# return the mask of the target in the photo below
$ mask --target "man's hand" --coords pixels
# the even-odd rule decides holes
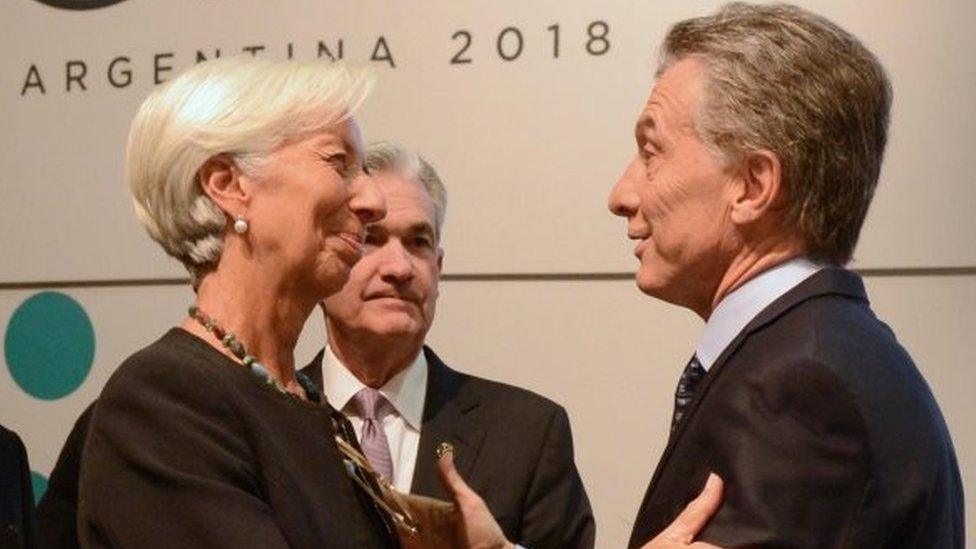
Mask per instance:
[[[442,484],[457,506],[460,517],[458,537],[466,541],[466,547],[470,549],[513,549],[513,544],[506,539],[504,534],[492,515],[481,497],[466,484],[454,466],[453,461],[453,452],[445,451],[438,461],[438,473]]]
[[[642,548],[645,549],[667,549],[685,547],[689,547],[701,549],[718,547],[704,542],[693,542],[694,538],[707,523],[722,503],[723,483],[720,477],[711,472],[701,493],[689,503],[679,516],[662,532]]]

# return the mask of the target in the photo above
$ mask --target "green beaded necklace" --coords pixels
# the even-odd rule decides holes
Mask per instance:
[[[244,345],[234,334],[225,330],[212,318],[195,305],[191,305],[188,309],[189,316],[195,320],[216,337],[221,343],[226,348],[246,366],[251,373],[263,381],[266,387],[272,387],[301,401],[299,396],[289,391],[252,355],[248,354]],[[295,371],[296,379],[302,387],[310,401],[318,402],[318,390],[314,383],[305,374]]]

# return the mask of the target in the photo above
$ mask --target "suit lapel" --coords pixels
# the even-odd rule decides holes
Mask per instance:
[[[486,432],[477,412],[480,402],[465,389],[464,376],[446,366],[432,350],[425,346],[424,351],[428,364],[428,378],[420,439],[411,492],[444,499],[445,495],[439,481],[436,466],[436,447],[443,442],[448,442],[455,447],[455,465],[462,476],[470,484],[472,471]]]
[[[486,432],[477,414],[480,401],[464,389],[464,376],[445,365],[429,347],[423,348],[428,364],[428,376],[420,439],[411,492],[441,498],[445,498],[436,470],[436,448],[442,442],[451,443],[455,448],[455,466],[465,479],[470,482],[474,465]],[[310,378],[324,395],[322,364],[324,353],[322,348],[311,362],[299,371]]]
[[[706,397],[712,382],[722,374],[725,366],[751,334],[771,323],[793,308],[812,298],[829,295],[838,295],[866,302],[867,298],[862,281],[856,273],[840,268],[826,268],[811,276],[766,307],[745,327],[717,358],[698,388],[675,432],[670,436],[664,452],[656,468],[642,503],[638,519],[647,505],[659,479],[665,468],[677,443],[685,432],[700,404]]]
[[[319,351],[309,364],[300,369],[299,371],[309,378],[315,385],[323,396],[323,401],[326,400],[324,396],[324,387],[322,367],[322,363],[324,356],[324,348],[319,350]]]

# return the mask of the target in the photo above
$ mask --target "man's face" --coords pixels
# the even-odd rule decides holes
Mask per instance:
[[[435,210],[431,197],[421,185],[387,171],[372,176],[386,198],[387,214],[380,222],[367,226],[364,257],[353,267],[348,281],[341,290],[324,301],[330,329],[337,337],[368,334],[422,341],[434,319],[443,251],[439,248],[435,230]]]
[[[635,127],[637,154],[610,193],[609,207],[614,214],[627,218],[627,235],[638,242],[634,252],[640,262],[636,276],[638,287],[646,294],[699,311],[703,301],[708,304],[728,264],[728,257],[735,235],[730,219],[731,194],[735,180],[698,135],[694,119],[703,93],[704,74],[698,60],[684,59],[665,71],[655,85]]]

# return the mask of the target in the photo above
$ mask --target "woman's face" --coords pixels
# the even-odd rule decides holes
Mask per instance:
[[[362,171],[363,148],[358,125],[351,119],[325,130],[295,141],[288,142],[277,149],[255,177],[242,176],[242,187],[251,197],[245,214],[250,228],[246,236],[257,268],[286,281],[292,291],[309,294],[317,299],[338,291],[345,283],[352,267],[361,257],[366,224],[377,221],[385,215],[385,201],[378,188]]]

